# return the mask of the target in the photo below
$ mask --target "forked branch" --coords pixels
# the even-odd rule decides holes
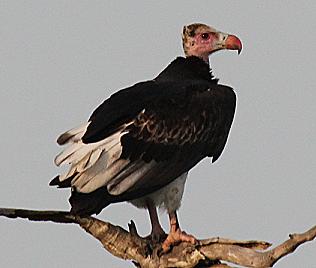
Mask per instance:
[[[170,252],[163,254],[159,244],[153,244],[145,238],[140,237],[137,233],[136,227],[133,221],[129,226],[129,232],[120,227],[107,222],[102,221],[93,217],[82,217],[62,211],[41,211],[17,209],[0,208],[0,216],[4,216],[10,218],[25,218],[34,221],[50,221],[60,223],[73,223],[77,224],[94,237],[100,241],[107,251],[120,258],[127,260],[132,260],[137,267],[147,268],[164,267],[210,267],[215,268],[232,267],[222,262],[232,263],[246,267],[272,267],[279,259],[292,252],[300,245],[315,238],[316,234],[316,226],[301,234],[291,234],[289,239],[272,249],[267,250],[271,245],[270,243],[261,241],[238,241],[216,237],[199,241],[195,246],[187,243],[182,243],[172,248]]]

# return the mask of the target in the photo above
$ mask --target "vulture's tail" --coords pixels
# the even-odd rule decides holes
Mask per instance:
[[[69,199],[69,201],[71,205],[71,213],[82,216],[87,216],[100,213],[102,209],[109,205],[111,203],[107,197],[108,195],[108,191],[107,193],[106,187],[102,187],[91,193],[81,193],[74,191],[72,191],[71,196]]]

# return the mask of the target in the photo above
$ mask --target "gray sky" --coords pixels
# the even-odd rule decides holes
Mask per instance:
[[[276,245],[286,239],[289,233],[304,231],[316,224],[316,154],[315,93],[316,77],[315,36],[316,22],[315,15],[316,1],[119,1],[2,1],[0,5],[0,116],[1,127],[0,140],[1,156],[0,207],[20,207],[38,209],[68,209],[69,191],[48,187],[48,181],[60,171],[53,165],[53,158],[60,150],[54,141],[60,133],[86,120],[97,105],[118,89],[155,76],[175,57],[182,54],[180,33],[183,25],[193,22],[203,22],[223,31],[235,34],[241,38],[244,48],[242,55],[227,51],[219,52],[211,58],[212,67],[222,83],[234,86],[238,96],[237,113],[228,143],[222,157],[212,166],[208,158],[191,170],[179,215],[181,227],[199,238],[219,236],[241,239],[259,239],[269,241]],[[0,267],[86,267],[91,264],[95,267],[133,267],[104,251],[101,245],[77,226],[48,223],[38,223],[0,218]],[[125,204],[117,204],[104,209],[99,218],[126,227],[130,219],[134,219],[141,234],[146,235],[150,230],[149,218],[146,212]],[[277,267],[315,267],[316,242],[301,247],[292,255],[279,262]],[[166,214],[162,213],[161,218],[166,231],[168,227]]]

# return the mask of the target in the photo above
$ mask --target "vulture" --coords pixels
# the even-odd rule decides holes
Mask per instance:
[[[180,229],[177,212],[180,206],[185,184],[189,170],[206,157],[211,157],[212,164],[219,158],[225,146],[234,116],[236,104],[236,95],[231,87],[220,84],[212,74],[208,57],[216,51],[226,49],[241,52],[242,46],[240,39],[233,35],[221,32],[205,24],[195,23],[183,27],[182,40],[185,57],[177,57],[154,79],[137,83],[130,87],[119,90],[107,99],[93,112],[88,121],[60,135],[56,142],[67,147],[54,159],[57,166],[68,164],[69,168],[65,173],[57,176],[49,184],[62,188],[71,187],[71,196],[69,200],[71,207],[71,213],[83,216],[97,214],[104,208],[113,203],[127,201],[139,208],[148,208],[152,229],[150,236],[152,240],[162,242],[162,248],[165,252],[173,245],[182,241],[195,243],[196,239]],[[170,227],[169,235],[165,234],[159,222],[157,211],[158,207],[165,209],[169,215]]]

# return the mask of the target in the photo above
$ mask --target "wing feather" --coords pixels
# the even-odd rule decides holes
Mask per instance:
[[[83,136],[86,131],[88,126],[89,126],[90,122],[86,122],[62,134],[58,137],[57,142],[59,145],[63,145],[68,143],[71,142],[76,142],[80,140]]]
[[[146,163],[142,161],[136,161],[126,169],[123,170],[112,179],[107,185],[108,192],[113,195],[119,195],[123,193],[132,187],[133,187],[136,182],[147,174],[156,164],[154,161],[149,162],[151,163]]]
[[[134,94],[131,88],[115,94],[101,105],[90,117],[90,122],[63,134],[59,140],[61,144],[70,143],[69,147],[56,157],[55,162],[58,166],[65,163],[71,164],[70,170],[59,178],[60,182],[70,180],[70,184],[78,193],[92,193],[103,187],[107,189],[108,197],[112,200],[127,200],[147,194],[162,187],[187,171],[206,156],[212,156],[214,161],[219,157],[225,145],[234,115],[236,98],[233,91],[230,87],[214,84],[210,90],[210,84],[203,82],[187,86],[187,82],[179,82],[176,86],[171,82],[159,83],[152,82],[134,85]],[[152,94],[148,94],[147,90],[151,90]]]

